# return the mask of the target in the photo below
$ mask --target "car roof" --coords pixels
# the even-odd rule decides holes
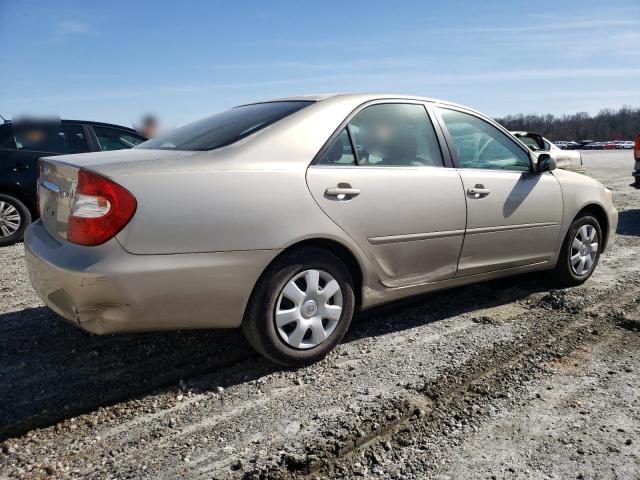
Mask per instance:
[[[83,124],[88,125],[97,126],[120,129],[128,131],[142,137],[136,130],[130,127],[114,124],[103,122],[87,120],[60,119],[60,124]],[[0,125],[10,125],[13,123],[9,120]]]
[[[243,105],[250,105],[262,103],[293,101],[305,101],[320,102],[332,99],[339,99],[358,101],[362,103],[375,100],[388,99],[414,100],[445,104],[471,110],[473,110],[468,107],[448,101],[434,98],[413,95],[386,93],[322,93],[318,94],[309,94],[268,99],[249,103]]]
[[[133,128],[121,125],[108,123],[104,122],[95,121],[81,120],[76,120],[66,119],[60,121],[63,123],[78,123],[97,126],[101,126],[114,128],[123,129],[135,133],[139,135],[137,131]]]

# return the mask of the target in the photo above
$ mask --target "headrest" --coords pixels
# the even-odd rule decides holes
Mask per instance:
[[[397,131],[392,137],[386,149],[386,154],[383,158],[383,162],[386,164],[397,165],[405,165],[410,164],[415,161],[417,154],[417,143],[413,133],[406,131]]]

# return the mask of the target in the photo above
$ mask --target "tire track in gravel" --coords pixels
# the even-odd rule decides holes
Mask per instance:
[[[478,349],[490,357],[492,352],[485,347],[496,342],[505,345],[519,345],[529,332],[545,323],[564,322],[585,305],[610,301],[619,287],[617,283],[596,288],[582,287],[569,292],[535,293],[527,297],[506,282],[494,282],[435,295],[430,302],[417,302],[356,324],[352,337],[324,362],[296,372],[280,371],[259,360],[249,360],[187,381],[185,393],[171,389],[65,421],[52,429],[30,434],[26,440],[36,448],[39,438],[53,436],[59,445],[75,445],[71,452],[59,447],[57,457],[77,475],[99,478],[106,476],[124,477],[138,471],[141,465],[153,464],[144,476],[171,478],[187,474],[194,478],[240,476],[259,467],[261,461],[254,458],[257,451],[261,458],[272,456],[278,467],[294,465],[284,475],[295,475],[308,468],[309,455],[297,453],[294,445],[330,432],[340,441],[354,442],[351,432],[363,426],[351,424],[347,417],[361,418],[369,407],[372,411],[370,424],[390,425],[415,413],[417,397],[425,401],[420,391],[422,375],[436,381],[453,376],[447,365],[476,363]],[[292,437],[281,423],[288,404],[292,418],[300,417],[302,405],[310,410],[320,409],[322,395],[332,395],[325,416],[316,421],[301,419],[300,433]],[[446,305],[460,297],[462,291],[467,293],[454,309],[459,317],[448,317]],[[363,413],[352,413],[348,402],[364,400]],[[215,393],[216,384],[230,387],[228,395]],[[282,387],[295,385],[284,398],[278,393]],[[538,276],[522,278],[520,284],[540,281]],[[349,392],[367,391],[370,387],[374,392],[349,397]],[[318,389],[315,381],[320,379],[327,384]],[[260,402],[260,389],[268,400]],[[377,396],[376,385],[385,387]],[[379,444],[376,434],[370,443]],[[464,305],[482,308],[478,312]],[[405,384],[393,387],[402,378]],[[366,447],[362,440],[357,451]],[[272,436],[265,445],[265,434]],[[523,298],[514,304],[512,297]],[[384,431],[379,425],[374,431]]]
[[[568,355],[581,345],[602,341],[602,331],[626,325],[618,311],[637,308],[640,289],[636,283],[635,288],[625,290],[616,297],[617,313],[610,313],[611,292],[603,293],[590,307],[578,310],[570,306],[570,312],[561,311],[545,318],[538,318],[538,323],[514,342],[501,342],[476,352],[473,357],[461,365],[445,370],[437,377],[421,385],[408,385],[406,394],[385,401],[353,422],[344,423],[345,419],[336,420],[336,425],[327,429],[325,433],[340,427],[348,432],[339,438],[334,435],[315,444],[307,444],[303,450],[287,453],[274,463],[259,465],[242,476],[247,479],[262,478],[349,478],[366,475],[367,471],[356,458],[366,457],[369,461],[368,467],[375,467],[386,452],[411,445],[416,437],[446,437],[452,425],[462,427],[458,422],[464,419],[465,425],[471,425],[479,421],[486,412],[481,412],[479,406],[508,394],[508,388],[516,378],[519,385],[532,379],[541,369],[544,362]],[[533,318],[521,318],[526,322]],[[634,328],[640,324],[633,322]]]

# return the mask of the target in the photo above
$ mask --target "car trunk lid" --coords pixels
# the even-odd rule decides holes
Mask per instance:
[[[68,221],[77,182],[78,167],[55,161],[54,157],[41,158],[39,164],[39,175],[37,188],[38,196],[38,206],[42,223],[47,231],[55,238],[65,240],[67,232]]]
[[[195,156],[202,152],[135,149],[118,151],[44,157],[39,160],[38,197],[38,205],[44,227],[57,240],[67,240],[69,221],[78,182],[78,173],[82,170],[93,172],[119,183],[123,180],[123,176],[135,174],[148,174],[165,170],[175,171],[186,167],[187,158]]]
[[[78,172],[83,169],[101,174],[109,178],[122,174],[144,171],[149,171],[165,167],[167,162],[173,162],[178,163],[184,156],[192,156],[195,152],[184,152],[153,150],[132,149],[126,150],[70,155],[63,155],[41,158],[39,162],[38,195],[38,205],[43,225],[51,235],[59,240],[67,240],[68,222],[78,182]]]

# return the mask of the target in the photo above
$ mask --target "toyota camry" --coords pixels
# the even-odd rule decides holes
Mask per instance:
[[[128,150],[41,158],[38,185],[40,219],[26,230],[25,245],[31,282],[44,302],[68,321],[94,334],[172,329],[241,327],[249,342],[263,355],[284,366],[304,365],[321,359],[340,342],[356,311],[408,296],[536,270],[547,270],[563,285],[577,285],[587,280],[597,266],[599,256],[613,240],[618,217],[610,190],[590,177],[558,169],[549,154],[533,152],[500,125],[472,109],[448,102],[411,96],[347,94],[297,97],[242,105],[187,125]]]

